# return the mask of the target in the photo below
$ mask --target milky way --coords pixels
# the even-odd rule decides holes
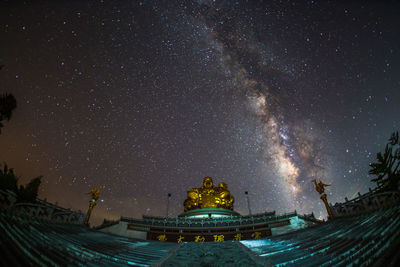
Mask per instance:
[[[225,181],[235,198],[235,210],[243,214],[249,213],[244,191],[248,191],[252,213],[265,211],[315,213],[317,217],[326,217],[326,212],[310,180],[317,178],[331,185],[328,189],[328,200],[333,203],[356,196],[374,186],[368,173],[369,166],[378,151],[382,150],[391,132],[399,129],[400,73],[400,37],[399,4],[268,1],[124,1],[23,3],[5,2],[1,10],[1,38],[0,64],[4,65],[0,72],[1,90],[14,94],[19,106],[0,134],[0,160],[15,168],[22,184],[35,176],[44,175],[39,197],[75,209],[87,210],[87,194],[93,186],[106,185],[103,195],[93,214],[94,224],[105,218],[114,219],[120,216],[165,215],[167,195],[171,192],[170,217],[182,212],[187,189],[201,185],[202,177],[211,176],[216,182]]]
[[[261,141],[259,145],[264,152],[265,163],[273,169],[274,175],[265,179],[273,179],[275,184],[279,184],[280,200],[285,200],[285,204],[294,209],[302,210],[305,205],[304,201],[300,196],[304,194],[303,187],[309,187],[311,180],[317,178],[328,180],[323,164],[327,167],[329,162],[321,144],[322,137],[312,131],[307,130],[313,127],[302,116],[297,116],[294,106],[296,101],[293,97],[282,97],[283,91],[296,90],[296,85],[286,67],[274,61],[275,55],[273,49],[268,48],[255,37],[255,30],[241,20],[246,14],[238,14],[232,9],[226,10],[223,6],[208,4],[203,7],[202,19],[208,35],[204,38],[208,40],[210,48],[216,44],[222,67],[229,79],[233,81],[233,90],[240,90],[245,97],[252,111],[259,121],[259,125],[253,134],[260,135]],[[280,103],[285,101],[289,103],[289,108],[283,109]],[[312,203],[305,203],[309,206]],[[324,163],[320,162],[324,158]]]

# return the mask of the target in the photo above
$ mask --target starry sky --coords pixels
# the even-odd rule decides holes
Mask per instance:
[[[326,217],[326,212],[311,181],[316,178],[332,185],[327,190],[329,203],[343,202],[345,197],[352,198],[374,186],[368,173],[369,165],[383,148],[392,132],[400,129],[400,4],[396,2],[361,1],[167,1],[2,1],[0,11],[0,63],[5,66],[0,71],[0,92],[13,93],[19,105],[0,134],[0,161],[14,168],[22,185],[35,176],[44,175],[38,197],[63,206],[86,211],[90,195],[85,195],[94,186],[105,185],[101,200],[93,212],[92,223],[99,224],[103,218],[117,219],[120,215],[139,218],[142,214],[162,216],[166,214],[167,194],[171,192],[170,217],[182,213],[187,189],[200,186],[205,175],[213,177],[215,182],[225,181],[235,199],[235,210],[243,214],[249,213],[244,191],[249,191],[251,213],[270,211],[283,212],[315,213],[316,217]]]

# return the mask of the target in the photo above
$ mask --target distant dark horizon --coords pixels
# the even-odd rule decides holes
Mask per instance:
[[[5,122],[0,135],[0,162],[13,166],[23,185],[35,176],[44,175],[38,197],[65,207],[83,210],[88,208],[89,192],[93,186],[105,185],[101,200],[93,211],[93,224],[99,224],[104,218],[115,219],[121,216],[166,215],[167,194],[171,192],[169,212],[172,217],[182,213],[187,189],[201,186],[203,177],[210,176],[216,183],[224,181],[235,198],[235,210],[244,215],[248,212],[245,191],[249,192],[252,213],[270,211],[283,212],[314,213],[317,217],[326,218],[326,211],[310,180],[319,179],[330,185],[327,189],[329,203],[342,202],[346,196],[350,199],[375,187],[368,173],[370,163],[375,161],[376,153],[382,151],[391,133],[400,129],[400,37],[399,2],[332,2],[228,1],[124,1],[23,2],[7,1],[2,3],[0,22],[2,32],[0,58],[0,93],[10,92],[16,97],[18,106],[9,122]]]

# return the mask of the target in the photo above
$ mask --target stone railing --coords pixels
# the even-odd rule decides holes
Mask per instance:
[[[54,204],[52,204],[44,200],[37,199],[36,203],[17,203],[16,200],[17,198],[14,192],[0,190],[0,211],[11,214],[28,219],[43,220],[48,221],[59,223],[83,224],[84,218],[84,214],[80,211],[73,211],[70,209],[66,209]]]
[[[273,212],[268,212],[251,215],[237,216],[217,217],[205,218],[183,217],[174,217],[152,216],[148,216],[144,215],[142,216],[142,220],[146,221],[163,222],[170,223],[174,223],[177,221],[176,220],[184,222],[189,221],[211,221],[224,222],[229,221],[250,220],[257,220],[262,218],[263,219],[266,217],[276,217],[275,211],[271,211]],[[291,214],[293,213],[289,213],[287,214]]]
[[[332,212],[334,217],[341,217],[346,216],[355,215],[391,206],[400,204],[400,191],[389,191],[385,192],[375,191],[371,191],[363,195],[359,194],[355,199],[349,200],[346,198],[346,202],[342,203],[335,203],[335,205],[331,205]]]
[[[180,227],[214,227],[237,226],[269,222],[285,219],[287,219],[298,215],[296,211],[295,212],[287,213],[280,215],[268,215],[271,214],[275,214],[275,212],[266,214],[256,214],[252,216],[237,216],[221,218],[192,218],[178,217],[174,218],[158,217],[143,216],[143,219],[137,219],[126,217],[121,217],[121,221],[143,225],[150,226]]]

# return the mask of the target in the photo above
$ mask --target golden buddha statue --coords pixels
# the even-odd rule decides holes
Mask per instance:
[[[220,208],[233,210],[234,197],[230,193],[226,183],[220,182],[218,187],[214,187],[213,181],[211,177],[205,177],[203,180],[203,186],[200,188],[193,188],[187,192],[187,198],[184,203],[184,210],[185,212],[190,210],[208,208]]]

